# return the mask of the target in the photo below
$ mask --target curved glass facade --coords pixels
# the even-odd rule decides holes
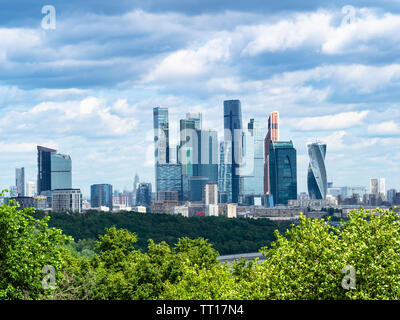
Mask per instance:
[[[308,169],[307,182],[310,199],[318,199],[316,200],[326,199],[327,189],[327,177],[325,164],[326,148],[326,144],[316,142],[316,143],[307,144],[310,161]]]

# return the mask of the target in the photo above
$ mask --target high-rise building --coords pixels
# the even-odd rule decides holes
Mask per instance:
[[[311,200],[324,200],[326,199],[328,183],[327,185],[327,176],[325,164],[326,148],[326,144],[315,142],[307,145],[310,162],[309,163],[307,179],[308,190],[309,196]]]
[[[166,164],[156,164],[156,175],[157,179],[156,181],[156,185],[157,195],[161,191],[178,191],[179,195],[179,199],[182,199],[182,168],[181,164],[173,164],[170,163]]]
[[[186,119],[194,122],[196,131],[197,130],[201,130],[202,128],[202,114],[200,113],[192,113],[190,112],[186,114]]]
[[[46,148],[41,146],[37,146],[38,154],[38,172],[37,189],[37,193],[40,194],[44,191],[48,191],[58,189],[72,189],[72,162],[70,156],[57,153],[57,150]]]
[[[140,182],[138,174],[136,173],[134,178],[133,189],[133,204],[137,203],[136,202],[136,191]]]
[[[242,119],[241,104],[240,100],[226,100],[224,103],[224,134],[225,150],[224,148],[226,162],[225,163],[226,174],[225,179],[225,187],[228,198],[228,202],[237,203],[239,199],[240,187],[240,166],[242,163]]]
[[[370,180],[370,194],[378,195],[378,179],[375,178]]]
[[[279,204],[286,205],[289,200],[297,200],[297,169],[296,150],[293,145],[292,141],[288,142],[280,141],[270,142],[269,161],[269,173],[271,194],[273,197],[273,204]]]
[[[380,178],[379,181],[379,193],[384,197],[386,197],[386,179],[384,178]]]
[[[52,191],[52,211],[59,212],[67,211],[70,212],[82,212],[82,195],[80,189],[57,189]]]
[[[91,185],[91,207],[93,208],[108,207],[111,212],[113,208],[113,194],[112,189],[113,189],[111,184],[93,184],[95,185]]]
[[[155,163],[166,164],[164,163],[169,163],[169,128],[168,111],[168,107],[159,106],[153,109],[154,136],[155,146]]]
[[[144,183],[142,182],[141,184],[140,182],[136,191],[136,205],[139,206],[144,206],[148,208],[149,208],[151,204],[151,200],[152,188],[150,183]]]
[[[243,199],[250,196],[261,196],[264,192],[264,144],[265,128],[261,120],[250,119],[248,124],[247,131],[243,133],[243,164],[241,170],[241,198]]]
[[[34,197],[36,193],[36,184],[37,183],[30,181],[26,183],[26,195],[29,197]]]
[[[387,192],[386,196],[387,200],[390,204],[394,204],[395,202],[397,190],[395,189],[389,189]]]
[[[159,165],[168,165],[170,161],[169,160],[169,154],[170,150],[169,143],[169,128],[168,111],[168,107],[159,106],[153,109],[154,136],[155,148],[155,171],[156,193],[163,190],[158,190],[159,186],[163,185],[163,182],[158,180],[163,179],[159,176],[161,172],[159,169]]]
[[[22,168],[16,168],[15,177],[16,180],[17,194],[20,197],[24,197],[25,195],[25,171],[24,167],[20,167]]]
[[[9,189],[9,196],[12,197],[16,197],[18,196],[17,191],[17,187],[15,186],[10,186]]]
[[[204,185],[203,194],[203,201],[205,205],[217,205],[218,203],[218,188],[217,184],[206,184]]]
[[[270,157],[271,143],[279,141],[279,114],[276,110],[269,115],[268,121],[268,131],[264,141],[264,154],[265,152],[264,159],[264,194],[271,194],[270,175],[270,170],[269,172],[270,167],[269,162]]]

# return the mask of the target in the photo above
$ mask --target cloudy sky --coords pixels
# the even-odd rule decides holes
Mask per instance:
[[[80,188],[86,196],[92,183],[112,183],[116,189],[131,188],[135,171],[142,181],[153,181],[152,108],[159,105],[170,106],[171,139],[177,140],[177,121],[189,111],[203,111],[203,127],[223,131],[223,99],[241,99],[244,123],[251,118],[266,119],[269,113],[276,110],[280,113],[281,140],[293,140],[298,153],[298,189],[305,192],[308,160],[306,143],[317,139],[327,142],[327,163],[328,179],[338,185],[369,185],[369,178],[386,177],[386,187],[400,189],[400,1],[372,1],[313,1],[283,0],[279,1],[167,0],[93,0],[87,1],[35,0],[2,0],[0,6],[0,185],[4,188],[15,184],[15,167],[25,166],[27,181],[35,181],[37,172],[36,144],[51,147],[73,158],[73,187]],[[42,11],[44,5],[53,5],[56,11],[55,29],[46,28],[48,21]]]

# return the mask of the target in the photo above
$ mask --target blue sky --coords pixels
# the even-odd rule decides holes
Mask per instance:
[[[244,123],[251,118],[267,119],[269,112],[280,111],[281,140],[293,140],[298,153],[298,191],[306,191],[307,160],[306,143],[318,139],[327,142],[327,164],[328,180],[338,185],[369,185],[369,178],[386,177],[386,188],[400,188],[400,54],[400,2],[394,1],[366,1],[273,1],[160,1],[97,0],[89,1],[5,1],[0,4],[0,164],[0,185],[4,188],[14,184],[16,166],[25,166],[27,181],[36,181],[36,144],[52,147],[71,156],[73,161],[73,187],[81,188],[86,196],[92,183],[112,183],[116,189],[131,188],[135,171],[143,181],[153,181],[152,108],[159,105],[170,106],[171,138],[176,141],[178,120],[189,111],[203,111],[203,127],[217,129],[222,139],[223,99],[241,99]],[[46,30],[41,27],[43,5],[53,5],[56,10],[56,30]]]

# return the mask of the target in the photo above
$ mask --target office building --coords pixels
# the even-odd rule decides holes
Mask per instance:
[[[37,196],[33,197],[34,204],[34,208],[37,210],[46,210],[48,208],[47,203],[47,197],[45,196]]]
[[[63,211],[71,212],[75,212],[82,213],[82,197],[80,189],[57,189],[52,191],[52,211],[57,212],[65,212]]]
[[[143,183],[139,183],[139,184],[136,191],[136,206],[141,206],[150,207],[151,203],[152,187],[150,183],[146,183],[142,182]]]
[[[24,197],[25,195],[25,171],[24,167],[20,167],[22,168],[16,168],[15,177],[16,180],[17,194],[20,197]]]
[[[157,179],[156,182],[156,186],[157,194],[161,191],[178,191],[180,200],[182,197],[182,168],[181,164],[172,164],[156,164],[156,175]]]
[[[52,149],[40,146],[37,146],[38,154],[38,168],[37,189],[37,193],[40,194],[44,191],[49,191],[57,189],[72,189],[72,162],[70,156],[57,153],[57,150]]]
[[[270,157],[271,143],[279,141],[279,114],[276,110],[269,115],[268,121],[268,129],[267,134],[264,141],[264,191],[265,194],[271,194],[270,175],[270,170],[269,172],[270,167],[269,162]]]
[[[384,178],[380,178],[379,181],[379,192],[381,196],[385,198],[386,196],[386,179]]]
[[[218,203],[218,185],[216,184],[205,184],[203,190],[203,201],[205,205],[217,205]]]
[[[98,208],[103,206],[108,207],[111,212],[113,209],[113,188],[111,184],[93,184],[95,185],[91,185],[91,207],[94,208]]]
[[[34,207],[34,199],[31,197],[21,196],[17,196],[15,197],[11,197],[10,200],[14,200],[18,203],[17,208],[17,209],[21,210]]]
[[[264,145],[265,129],[261,120],[250,119],[247,128],[247,132],[243,132],[243,163],[240,170],[241,182],[241,203],[246,203],[245,198],[261,197],[264,193]]]
[[[26,183],[26,195],[29,197],[34,197],[36,194],[36,183],[31,181],[30,181]]]
[[[327,193],[327,176],[325,164],[326,148],[326,144],[315,142],[307,145],[309,158],[310,160],[308,168],[307,182],[308,188],[309,196],[311,200],[325,200]]]
[[[296,150],[293,145],[292,141],[286,142],[282,141],[270,142],[269,161],[269,174],[270,182],[269,182],[271,194],[273,197],[273,203],[276,205],[286,205],[289,200],[297,200],[297,167]]]
[[[225,192],[227,192],[229,202],[237,203],[239,199],[240,187],[240,166],[242,163],[242,119],[241,104],[240,100],[226,100],[224,103],[224,134],[225,150],[224,148],[226,162],[225,163],[226,176],[225,179]]]
[[[16,197],[18,196],[17,191],[17,187],[15,186],[10,186],[9,189],[9,196],[12,197]]]
[[[375,178],[370,180],[370,194],[378,195],[378,179]]]
[[[168,111],[168,107],[159,106],[153,109],[154,136],[155,146],[155,160],[156,164],[164,164],[169,163],[169,128]]]
[[[396,189],[389,189],[387,192],[386,197],[387,200],[390,204],[394,204],[395,202],[396,195],[397,191]]]

